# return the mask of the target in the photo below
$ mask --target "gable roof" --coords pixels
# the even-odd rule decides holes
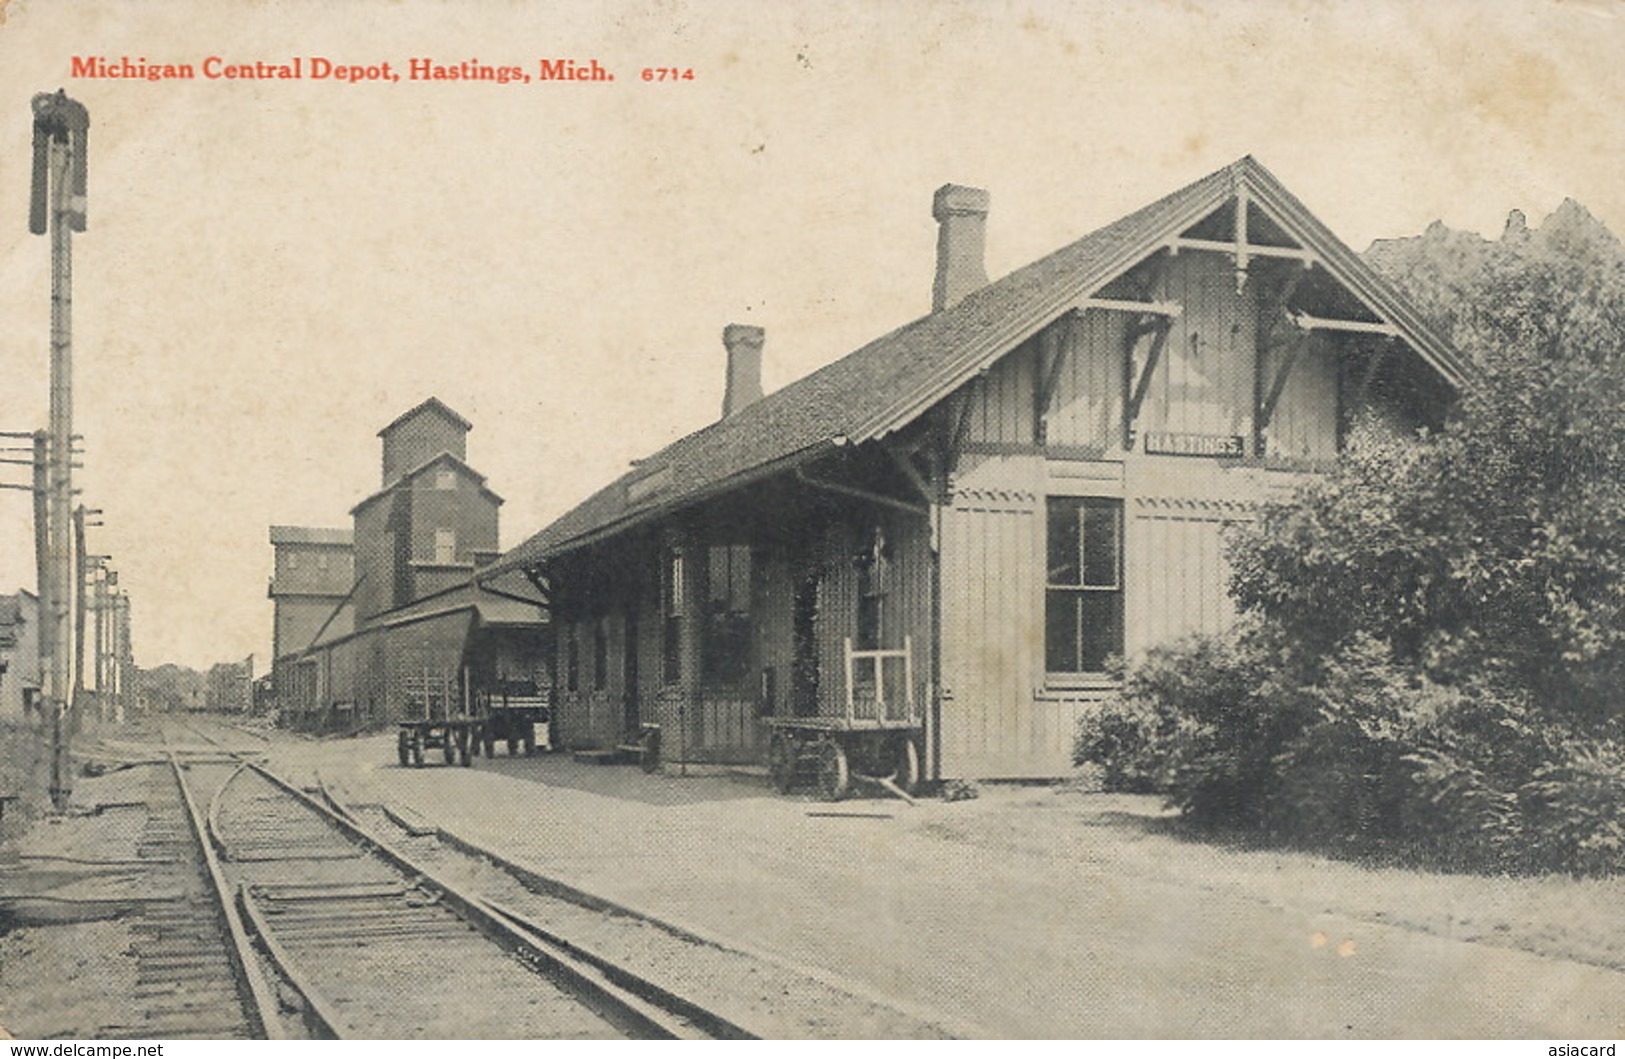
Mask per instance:
[[[352,515],[382,497],[391,493],[442,462],[448,463],[474,481],[477,487],[498,505],[504,503],[504,499],[486,485],[486,476],[473,469],[467,462],[450,452],[442,451],[402,474],[392,482],[359,501],[351,510]]]
[[[473,429],[471,423],[436,397],[432,396],[398,416],[377,433],[381,437],[391,432],[407,421],[427,412],[433,411],[452,422],[466,432]]]
[[[951,307],[911,322],[727,417],[670,444],[518,546],[490,568],[492,572],[529,565],[573,549],[662,512],[671,511],[814,459],[834,448],[879,439],[901,429],[1037,331],[1222,206],[1242,190],[1288,229],[1327,271],[1389,323],[1451,386],[1459,388],[1469,372],[1466,361],[1427,325],[1399,294],[1315,217],[1261,164],[1249,155],[971,293]]]

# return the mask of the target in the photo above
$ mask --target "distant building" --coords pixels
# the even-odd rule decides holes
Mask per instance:
[[[480,568],[498,556],[500,498],[466,461],[469,421],[432,396],[381,429],[381,486],[352,508],[352,530],[278,526],[270,530],[276,563],[269,594],[276,604],[272,688],[278,706],[312,725],[339,726],[377,719],[459,709],[501,684],[517,681],[547,686],[549,669],[542,637],[546,627],[543,597],[533,584],[515,571],[489,584],[478,578]]]
[[[39,645],[39,598],[25,589],[13,595],[0,596],[0,716],[21,717],[31,709],[40,692],[42,675]]]
[[[214,712],[246,713],[251,710],[253,703],[253,656],[241,662],[216,664],[207,672],[204,693],[204,709]]]
[[[355,561],[352,530],[290,526],[271,526],[269,537],[274,550],[273,571],[267,594],[274,602],[273,658],[280,658],[291,648],[305,647],[330,628],[339,635],[350,632],[352,625],[352,611],[342,607],[355,584]]]

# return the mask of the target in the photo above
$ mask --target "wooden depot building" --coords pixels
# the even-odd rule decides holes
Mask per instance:
[[[928,778],[1038,778],[1067,772],[1078,718],[1112,689],[1107,663],[1194,630],[1217,630],[1233,619],[1220,534],[1269,495],[1328,465],[1359,430],[1403,433],[1438,424],[1469,369],[1405,302],[1252,157],[1244,158],[994,282],[983,271],[987,192],[948,184],[934,196],[939,235],[932,311],[769,396],[760,392],[761,329],[727,327],[727,392],[722,419],[658,451],[500,559],[491,571],[523,569],[548,590],[556,640],[556,738],[573,747],[613,747],[642,725],[660,725],[663,761],[763,762],[777,731],[908,721],[899,727]]]

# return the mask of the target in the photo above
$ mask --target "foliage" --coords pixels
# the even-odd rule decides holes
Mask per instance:
[[[1499,243],[1473,247],[1473,271],[1442,276],[1403,258],[1430,253],[1425,240],[1390,253],[1390,269],[1423,308],[1448,309],[1437,320],[1482,370],[1441,432],[1410,439],[1360,429],[1337,470],[1264,510],[1229,541],[1233,595],[1247,621],[1231,635],[1187,641],[1155,652],[1127,672],[1122,693],[1080,731],[1078,759],[1102,763],[1114,787],[1161,790],[1195,824],[1238,827],[1274,840],[1346,851],[1376,850],[1463,868],[1601,873],[1625,869],[1625,445],[1625,248],[1571,204],[1533,235],[1520,226]]]

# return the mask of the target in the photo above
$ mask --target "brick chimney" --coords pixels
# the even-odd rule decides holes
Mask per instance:
[[[984,261],[986,218],[989,206],[989,195],[986,190],[947,183],[936,191],[933,202],[933,216],[939,223],[935,280],[933,287],[933,313],[948,308],[988,282]]]
[[[761,362],[765,333],[763,327],[730,323],[724,328],[723,341],[727,351],[727,373],[722,415],[725,419],[763,397],[761,379]]]

